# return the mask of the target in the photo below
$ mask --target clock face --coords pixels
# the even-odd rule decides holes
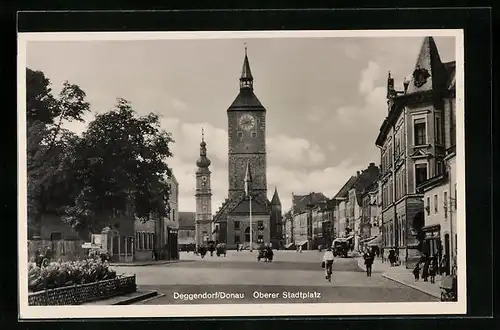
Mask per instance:
[[[243,129],[247,131],[255,127],[255,118],[249,114],[245,114],[239,118],[239,126]]]
[[[202,178],[201,178],[203,182],[206,182],[207,181],[207,177],[206,176],[202,176]]]

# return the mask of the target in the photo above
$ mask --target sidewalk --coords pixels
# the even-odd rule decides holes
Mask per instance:
[[[380,258],[377,258],[374,263],[372,267],[372,271],[378,272],[382,272],[383,277],[407,286],[425,293],[429,295],[437,298],[441,298],[441,291],[439,287],[439,284],[441,280],[441,276],[439,275],[436,276],[435,283],[425,282],[421,279],[419,281],[415,281],[411,269],[406,269],[405,266],[401,266],[391,267],[388,262],[382,263]],[[362,269],[366,271],[363,258],[358,258],[358,266]]]
[[[89,306],[96,305],[129,305],[137,302],[142,301],[148,300],[159,296],[158,291],[138,291],[131,293],[110,298],[106,299],[100,300],[84,303],[81,305],[91,305]]]
[[[193,261],[191,260],[150,260],[148,261],[144,261],[124,262],[113,262],[108,264],[111,266],[130,266],[128,267],[142,266],[161,265],[175,263]]]

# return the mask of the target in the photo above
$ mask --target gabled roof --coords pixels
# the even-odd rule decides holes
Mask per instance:
[[[337,198],[345,198],[347,195],[349,191],[353,187],[357,180],[357,177],[352,175],[344,185],[334,197],[334,199]]]
[[[448,62],[444,63],[445,68],[448,74],[448,78],[446,86],[447,90],[455,90],[456,78],[456,62],[454,61],[450,61],[452,62]]]
[[[250,200],[247,198],[243,198],[240,202],[233,207],[228,213],[233,214],[249,214],[250,208]],[[259,215],[269,215],[269,212],[264,205],[262,205],[256,199],[252,199],[251,202],[252,210],[252,214]]]
[[[293,195],[292,206],[292,213],[296,213],[295,214],[304,212],[307,209],[308,205],[316,205],[322,201],[328,200],[327,199],[327,197],[322,193],[316,193],[314,192],[307,195]]]
[[[179,229],[191,229],[195,228],[195,223],[196,213],[194,212],[179,212]]]

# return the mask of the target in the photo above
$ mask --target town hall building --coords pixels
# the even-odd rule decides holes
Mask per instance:
[[[276,236],[277,231],[271,229],[271,224],[275,226],[281,226],[281,205],[276,188],[271,202],[267,197],[266,154],[266,110],[254,93],[253,78],[245,48],[245,56],[240,81],[240,91],[236,98],[227,110],[228,126],[228,173],[229,183],[228,196],[214,216],[214,240],[219,243],[225,243],[230,250],[239,246],[256,248],[260,245],[280,241]],[[253,223],[250,227],[250,217]]]

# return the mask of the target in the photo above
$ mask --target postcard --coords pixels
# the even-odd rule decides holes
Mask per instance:
[[[21,319],[51,318],[273,316],[314,315],[423,315],[466,314],[464,103],[464,47],[462,30],[362,30],[348,31],[20,33],[18,59],[19,251],[19,305]]]

